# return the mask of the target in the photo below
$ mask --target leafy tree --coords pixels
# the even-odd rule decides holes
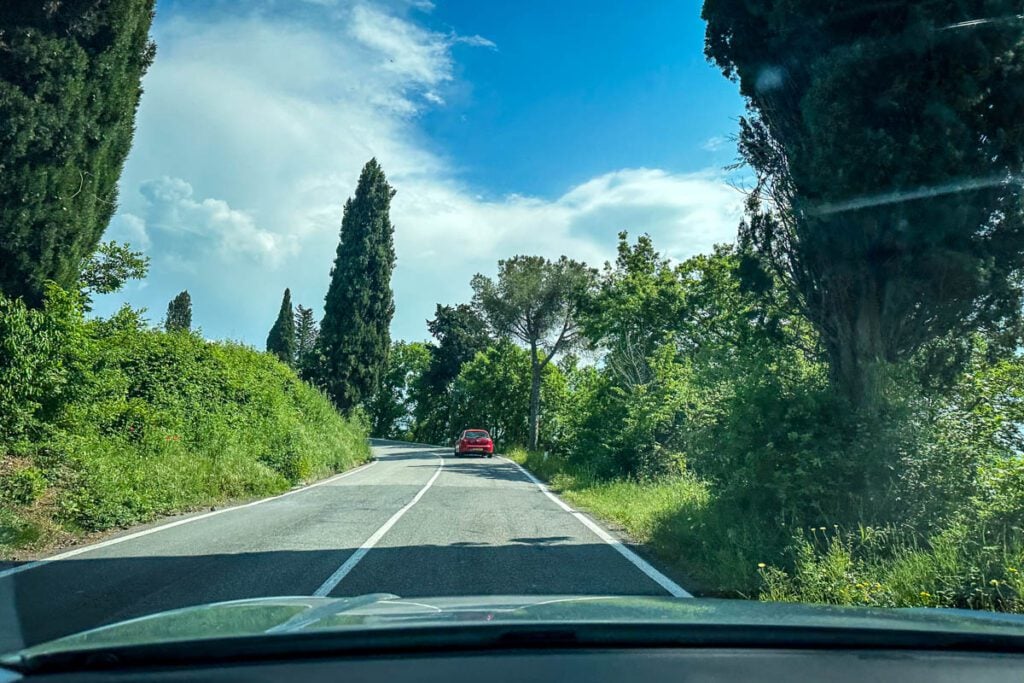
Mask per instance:
[[[685,314],[687,282],[680,272],[656,251],[649,236],[641,235],[633,246],[629,245],[627,232],[619,233],[618,255],[614,266],[606,264],[596,295],[588,302],[582,320],[584,335],[590,345],[606,351],[604,360],[609,369],[625,381],[642,383],[650,374],[646,360],[660,345],[673,338],[673,333],[679,330]]]
[[[75,2],[0,2],[0,290],[12,297],[23,297],[30,306],[41,306],[46,282],[51,280],[66,289],[77,286],[83,265],[96,250],[116,206],[116,185],[133,136],[135,113],[141,93],[140,80],[153,58],[155,48],[148,38],[155,0],[83,0]]]
[[[817,330],[830,360],[832,382],[857,406],[875,405],[887,365],[907,359],[931,340],[981,329],[1005,334],[1012,349],[1019,338],[1024,222],[1020,176],[1024,163],[1023,88],[1024,45],[1016,0],[843,3],[806,0],[705,0],[706,55],[739,84],[750,114],[742,120],[738,149],[757,176],[748,219],[741,229],[741,242],[758,267],[748,272],[781,280]]]
[[[531,393],[531,361],[529,353],[506,340],[501,340],[464,365],[453,385],[451,396],[454,431],[475,427],[488,429],[500,448],[525,444],[530,434],[528,417]],[[545,364],[542,374],[541,391],[541,405],[553,407],[548,413],[553,420],[565,391],[565,379],[555,364]]]
[[[496,281],[479,274],[473,277],[471,284],[474,290],[474,303],[497,334],[517,339],[529,348],[531,363],[531,388],[529,414],[529,447],[534,450],[538,444],[538,422],[542,371],[558,353],[574,347],[580,340],[579,315],[593,289],[595,272],[583,264],[564,257],[554,263],[541,257],[518,256],[500,262]]]
[[[383,438],[401,438],[411,433],[414,425],[415,399],[412,389],[426,370],[430,361],[430,354],[426,345],[421,342],[406,343],[400,340],[392,343],[386,367],[377,390],[367,403],[366,408],[371,424],[371,434]]]
[[[438,343],[426,346],[430,355],[429,366],[416,383],[414,387],[417,438],[428,442],[444,442],[451,437],[458,428],[452,421],[450,394],[452,384],[464,365],[490,346],[491,341],[486,326],[479,313],[469,305],[443,306],[438,304],[433,319],[427,321],[428,329]]]
[[[192,314],[191,297],[186,289],[173,298],[168,305],[164,326],[165,330],[169,332],[176,331],[187,331],[191,330]]]
[[[100,244],[96,251],[86,262],[82,269],[81,280],[82,289],[91,294],[108,294],[120,290],[128,280],[145,278],[151,260],[141,252],[132,251],[129,244],[110,241]]]
[[[347,413],[373,394],[385,364],[390,342],[389,326],[395,309],[390,282],[395,262],[392,225],[389,216],[390,201],[395,194],[375,158],[363,167],[354,196],[346,202],[331,282],[325,300],[325,313],[317,343],[322,362],[319,379],[340,411]]]
[[[284,292],[278,316],[268,335],[266,346],[266,350],[279,358],[283,362],[291,365],[295,362],[296,348],[296,341],[295,318],[291,302],[290,289],[286,288]]]
[[[295,341],[295,366],[304,372],[311,366],[310,357],[314,350],[319,332],[319,327],[312,310],[301,305],[296,306],[294,317]]]
[[[100,244],[96,251],[84,264],[80,278],[81,289],[86,307],[93,294],[108,294],[120,290],[128,280],[145,278],[151,260],[141,252],[132,251],[129,244],[109,241]]]

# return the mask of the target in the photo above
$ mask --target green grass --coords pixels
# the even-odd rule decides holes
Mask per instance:
[[[836,527],[814,527],[796,531],[785,526],[769,527],[756,515],[715,497],[709,484],[687,476],[644,482],[629,480],[602,481],[558,458],[514,448],[507,455],[546,481],[566,500],[625,530],[635,540],[645,545],[661,562],[687,577],[686,587],[702,595],[827,604],[890,607],[947,607],[1024,612],[1024,539],[1019,532],[992,532],[977,520],[956,523],[927,537],[904,529],[863,527],[850,532]]]
[[[1024,611],[1024,544],[1019,534],[995,535],[978,526],[956,523],[929,537],[890,527],[880,529],[862,528],[852,533],[837,529],[816,530],[800,535],[794,540],[795,558],[792,568],[786,570],[767,566],[761,569],[764,581],[763,599],[767,600],[892,607],[944,607],[1019,612]]]

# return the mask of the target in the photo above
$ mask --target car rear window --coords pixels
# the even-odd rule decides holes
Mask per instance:
[[[463,438],[471,438],[469,439],[478,438],[485,438],[490,437],[488,433],[484,431],[470,431],[466,431]]]

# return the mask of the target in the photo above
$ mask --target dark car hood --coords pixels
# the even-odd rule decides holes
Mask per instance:
[[[207,604],[164,612],[87,631],[33,647],[4,659],[9,662],[51,653],[119,646],[333,630],[368,632],[379,629],[462,626],[477,624],[632,624],[712,626],[746,626],[768,630],[787,627],[859,629],[1017,636],[1024,636],[1024,616],[962,610],[846,608],[785,603],[633,596],[489,596],[404,599],[391,594],[373,594],[350,598],[276,597]]]

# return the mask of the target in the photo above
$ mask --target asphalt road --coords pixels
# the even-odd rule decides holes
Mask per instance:
[[[513,463],[497,458],[452,458],[449,450],[406,445],[374,445],[377,460],[368,466],[274,499],[158,525],[38,564],[0,570],[0,652],[157,611],[216,601],[280,595],[348,596],[374,592],[392,593],[405,597],[488,594],[680,594],[681,589],[631,553],[590,520],[549,495]]]

